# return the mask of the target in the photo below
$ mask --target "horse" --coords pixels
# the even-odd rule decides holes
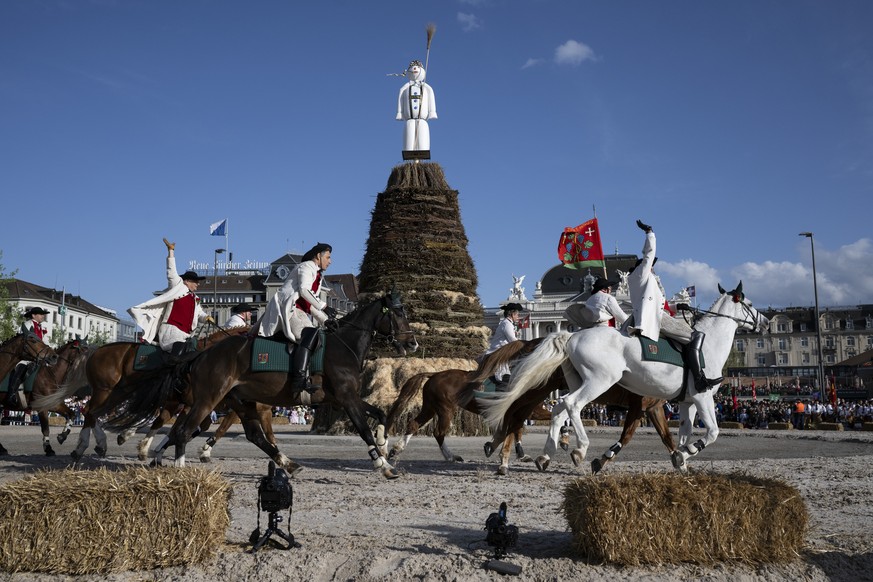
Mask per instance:
[[[633,437],[644,412],[649,419],[668,451],[675,451],[675,446],[664,410],[665,400],[639,396],[615,385],[592,402],[599,404],[617,406],[628,409],[620,438],[599,458],[591,462],[592,473],[597,474],[612,460]],[[524,421],[534,413],[551,394],[568,389],[560,370],[555,370],[543,385],[525,395],[510,406],[505,417],[511,420],[492,435],[492,441],[485,444],[485,454],[490,457],[494,450],[502,443],[498,474],[505,475],[508,464],[508,450],[514,434],[522,428]],[[473,382],[482,382],[503,364],[508,364],[534,351],[545,338],[536,338],[528,341],[516,341],[500,348],[485,360],[478,370]],[[562,426],[560,445],[566,451],[569,447],[569,430]]]
[[[416,374],[406,381],[388,412],[386,426],[390,429],[395,428],[399,416],[408,408],[411,401],[420,392],[422,396],[422,406],[418,415],[408,420],[403,436],[398,439],[389,452],[388,459],[393,460],[399,456],[413,436],[423,426],[435,417],[433,435],[445,459],[450,462],[463,462],[463,458],[451,452],[445,442],[453,418],[459,407],[477,415],[481,412],[474,396],[475,390],[481,390],[483,382],[503,363],[514,359],[530,351],[525,342],[512,342],[487,355],[476,370],[470,371],[454,369]],[[523,421],[529,417],[525,416],[504,440],[500,457],[501,463],[496,474],[507,475],[509,452],[514,441],[518,460],[531,460],[524,452],[522,445]]]
[[[20,361],[24,360],[51,365],[57,362],[57,353],[33,333],[18,334],[0,343],[0,380],[12,371]]]
[[[551,455],[555,453],[563,420],[569,417],[576,434],[576,447],[570,455],[577,466],[585,457],[589,442],[580,418],[581,409],[616,383],[635,394],[669,400],[680,398],[680,446],[671,453],[672,464],[679,471],[686,472],[688,459],[716,440],[719,431],[715,414],[714,389],[698,392],[690,375],[685,375],[682,367],[643,360],[638,338],[624,335],[611,328],[595,327],[574,333],[562,332],[551,334],[515,370],[507,392],[496,399],[482,403],[486,420],[497,429],[508,422],[506,415],[515,401],[545,383],[558,368],[562,369],[570,391],[566,398],[553,409],[549,434],[542,455],[537,458],[536,465],[542,472],[548,468]],[[721,371],[728,358],[736,330],[740,328],[756,331],[768,329],[769,321],[755,309],[745,297],[741,282],[734,290],[727,292],[719,285],[719,296],[709,310],[694,309],[694,328],[707,334],[702,350],[708,367]],[[704,437],[691,444],[693,419],[698,412],[706,428]]]
[[[92,431],[96,440],[95,451],[99,457],[105,457],[108,450],[107,439],[98,417],[93,411],[106,403],[114,389],[123,385],[135,385],[143,380],[166,374],[171,366],[165,366],[158,370],[139,371],[134,369],[137,352],[142,344],[137,342],[113,342],[99,347],[92,351],[85,364],[77,374],[71,374],[60,389],[56,393],[34,402],[34,406],[49,409],[86,388],[90,387],[90,398],[83,411],[84,419],[77,446],[70,454],[74,461],[79,461],[89,446]],[[228,330],[219,330],[197,341],[199,350],[218,341],[236,335],[247,328],[234,329]],[[121,434],[117,437],[119,446],[124,443],[131,434]],[[166,406],[174,411],[178,409],[178,402],[169,401]],[[154,436],[162,425],[162,421],[144,440]],[[150,440],[145,446],[147,451]]]
[[[31,396],[32,400],[58,389],[59,382],[69,371],[79,365],[83,360],[85,349],[79,340],[69,342],[56,351],[44,344],[34,334],[19,335],[22,350],[19,354],[35,361],[36,369]],[[37,411],[43,436],[43,446],[46,456],[54,456],[55,452],[50,445],[48,411]],[[66,405],[62,403],[56,410],[66,418],[66,427],[58,437],[58,443],[63,443],[72,428],[72,413]],[[7,410],[25,410],[33,407],[19,404],[12,405],[8,402],[1,405]],[[0,350],[5,355],[11,354],[15,350],[11,346],[7,353],[5,342]],[[0,455],[5,455],[9,452],[0,443]],[[19,361],[15,358],[10,359],[15,362],[12,367]],[[10,386],[10,395],[15,387]],[[5,372],[0,377],[5,377]]]
[[[412,332],[399,293],[394,289],[379,298],[358,308],[338,321],[335,331],[326,334],[326,339],[322,385],[312,395],[293,390],[290,375],[286,372],[254,372],[251,368],[251,356],[254,339],[240,336],[232,337],[216,344],[198,356],[191,365],[188,381],[190,411],[178,419],[169,434],[169,442],[163,447],[176,446],[175,466],[185,466],[185,448],[202,419],[212,411],[221,400],[227,398],[232,408],[241,417],[247,438],[292,475],[302,468],[279,451],[277,447],[266,439],[262,423],[257,411],[257,403],[284,406],[333,402],[344,408],[356,430],[368,446],[368,453],[374,465],[388,480],[399,476],[386,458],[384,428],[387,419],[383,411],[361,399],[360,394],[362,366],[374,338],[379,336],[391,344],[400,355],[417,350],[418,344]],[[106,415],[107,426],[120,431],[147,420],[161,404],[161,395],[145,386],[126,387],[118,397],[114,394],[98,413]],[[375,437],[365,417],[375,418],[377,424]],[[156,452],[156,462],[160,462],[162,449]]]

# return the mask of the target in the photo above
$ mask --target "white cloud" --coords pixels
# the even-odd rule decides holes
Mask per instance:
[[[461,27],[464,32],[470,32],[481,27],[479,19],[473,14],[458,12],[457,15],[457,19]]]
[[[536,66],[541,64],[545,61],[542,59],[532,58],[528,58],[524,65],[523,64],[522,69],[524,69]]]
[[[555,49],[555,62],[560,65],[566,65],[577,66],[587,60],[595,61],[597,58],[592,49],[583,43],[573,40],[569,40]]]

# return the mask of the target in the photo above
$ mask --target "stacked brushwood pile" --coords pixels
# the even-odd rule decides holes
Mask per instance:
[[[467,249],[468,240],[461,219],[457,191],[450,188],[438,163],[406,163],[393,168],[385,191],[379,194],[372,215],[369,236],[359,278],[359,300],[364,302],[374,299],[395,285],[401,293],[410,323],[421,349],[412,357],[421,361],[415,367],[419,371],[439,371],[453,367],[468,369],[476,366],[473,360],[487,349],[491,331],[484,325],[483,308],[477,294],[478,279],[475,267]],[[407,377],[392,372],[397,368],[386,360],[395,353],[390,346],[375,341],[370,355],[377,358],[365,375],[362,395],[372,403],[384,409],[393,401]],[[330,433],[347,432],[350,426],[344,413],[334,407],[321,406],[317,411],[313,427],[316,432]],[[454,427],[473,425],[471,431],[464,430],[463,434],[480,434],[486,429],[478,419],[467,418],[465,411],[455,418]],[[374,384],[374,379],[387,376],[378,370],[383,366],[391,368],[392,385]],[[445,366],[445,359],[468,360],[465,365]]]
[[[414,324],[423,357],[475,358],[486,349],[490,332],[483,324],[483,309],[477,294],[478,279],[475,267],[467,249],[468,240],[461,219],[457,192],[448,186],[442,168],[436,163],[406,163],[394,168],[389,178],[386,190],[378,195],[372,216],[367,247],[361,267],[358,293],[365,296],[381,292],[396,284],[402,294],[410,322]]]

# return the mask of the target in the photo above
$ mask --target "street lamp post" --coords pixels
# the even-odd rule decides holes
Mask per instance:
[[[215,250],[214,258],[213,289],[213,307],[212,314],[214,319],[218,322],[217,297],[217,274],[218,268],[217,263],[218,259],[218,255],[224,253],[226,249],[220,248]]]
[[[821,334],[819,304],[817,289],[817,278],[815,260],[813,232],[802,232],[798,235],[809,238],[811,246],[812,268],[814,288],[815,310],[815,322],[817,338],[817,354],[818,362],[817,373],[820,399],[824,404],[825,398],[824,369],[823,365],[822,338]]]

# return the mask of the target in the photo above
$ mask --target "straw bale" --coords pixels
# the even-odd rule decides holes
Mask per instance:
[[[769,422],[767,426],[769,430],[792,430],[793,426],[789,423],[785,422]]]
[[[231,486],[218,472],[199,469],[157,469],[137,468],[115,471],[102,468],[96,470],[69,470],[39,472],[29,477],[0,486],[0,569],[11,572],[40,572],[72,574],[104,573],[147,569],[204,562],[212,558],[223,545],[230,520],[228,509]]]
[[[821,422],[816,425],[816,430],[844,431],[844,426],[842,423],[828,422]]]
[[[725,561],[734,561],[754,565],[786,562],[796,558],[803,545],[808,522],[807,508],[798,490],[780,480],[755,477],[739,473],[726,474],[700,473],[689,476],[671,472],[666,474],[621,475],[579,478],[566,486],[561,508],[573,533],[574,551],[587,560],[627,565],[693,563],[708,566]]]

